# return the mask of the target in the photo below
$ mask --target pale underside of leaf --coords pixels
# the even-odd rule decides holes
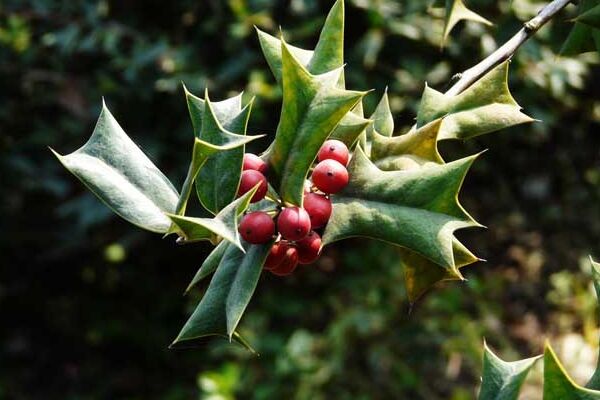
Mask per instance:
[[[456,276],[460,276],[455,261],[453,252],[454,234],[457,229],[480,226],[466,212],[458,202],[457,196],[467,171],[476,156],[469,157],[446,164],[438,165],[428,165],[417,170],[401,171],[382,171],[370,162],[359,145],[348,168],[351,179],[348,186],[333,198],[333,212],[323,237],[323,243],[328,244],[348,237],[361,236],[382,240],[407,249],[424,257]]]
[[[504,361],[491,351],[484,341],[484,351],[483,366],[482,385],[479,393],[478,400],[517,400],[522,385],[533,365],[543,356],[539,356],[512,362],[508,362]]]
[[[463,140],[534,120],[521,112],[521,108],[514,99],[510,93],[507,82],[509,65],[507,61],[496,67],[459,95],[453,96],[446,95],[426,86],[419,108],[417,118],[417,129],[443,116],[443,120],[437,140],[454,139],[459,139]]]
[[[164,233],[169,227],[170,221],[163,213],[174,212],[179,195],[171,183],[164,175],[126,134],[103,102],[103,108],[91,137],[85,145],[71,154],[62,156],[52,150],[61,163],[80,180],[101,200],[117,214],[129,222],[139,227],[153,232]]]

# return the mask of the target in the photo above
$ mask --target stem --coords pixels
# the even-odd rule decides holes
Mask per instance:
[[[554,17],[557,13],[569,4],[572,0],[554,0],[546,5],[536,16],[524,24],[522,28],[509,40],[491,54],[480,62],[462,73],[458,75],[459,79],[445,94],[452,96],[459,94],[469,87],[492,69],[504,61],[512,57],[519,47],[535,34],[538,30]]]

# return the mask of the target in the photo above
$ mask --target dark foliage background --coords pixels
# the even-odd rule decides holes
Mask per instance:
[[[218,339],[196,350],[170,351],[167,347],[197,303],[201,293],[182,298],[182,292],[211,247],[205,244],[178,248],[171,240],[137,230],[115,217],[56,162],[46,146],[67,154],[82,144],[91,132],[103,97],[125,129],[173,181],[180,185],[187,166],[192,135],[180,81],[199,94],[207,86],[214,100],[242,91],[257,98],[249,131],[274,135],[281,96],[262,57],[252,25],[274,33],[282,25],[288,42],[312,48],[331,2],[314,0],[112,1],[8,0],[0,3],[0,144],[0,399],[281,399],[471,399],[477,391],[483,337],[506,359],[540,354],[544,338],[550,338],[577,380],[591,375],[597,338],[595,299],[589,286],[588,253],[600,257],[600,137],[599,56],[590,53],[571,60],[555,55],[568,30],[572,8],[523,47],[513,61],[510,79],[515,96],[529,114],[543,121],[462,143],[445,143],[442,149],[448,159],[490,148],[469,173],[461,200],[488,229],[462,236],[486,262],[467,268],[468,282],[444,284],[421,300],[409,316],[397,252],[384,244],[359,240],[347,241],[327,250],[319,263],[283,280],[264,275],[241,328],[258,349],[260,358]],[[494,28],[461,23],[444,51],[440,51],[442,16],[421,0],[347,0],[347,82],[352,89],[377,89],[366,100],[371,111],[387,84],[399,133],[411,125],[425,81],[442,90],[453,74],[472,65],[518,29],[520,21],[531,17],[544,2],[471,0],[469,6],[497,24]],[[527,385],[524,398],[540,398],[539,373]],[[257,152],[268,146],[266,139],[251,149]]]

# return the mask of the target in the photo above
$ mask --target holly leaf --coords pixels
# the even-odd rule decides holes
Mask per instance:
[[[600,264],[595,262],[590,256],[590,261],[592,269],[593,282],[598,302],[600,300]],[[586,385],[587,388],[596,390],[600,390],[600,353],[599,355],[596,370]],[[600,306],[598,310],[600,311]],[[600,312],[596,311],[600,314]]]
[[[196,182],[196,191],[201,204],[211,213],[216,214],[235,199],[240,181],[245,146],[243,144],[230,150],[220,151],[209,158],[199,172]],[[204,115],[206,107],[206,101],[191,94],[184,86],[189,112],[194,130],[195,137],[206,142],[216,145],[227,145],[230,140],[229,133],[245,136],[252,105],[253,99],[242,109],[241,94],[223,101],[211,103],[215,118],[218,124],[209,122],[210,117],[205,121]],[[205,99],[209,94],[205,93]]]
[[[245,253],[233,246],[228,246],[213,276],[205,294],[195,310],[171,345],[175,348],[185,346],[207,336],[216,335],[238,340],[240,336],[236,336],[236,328],[247,306],[256,287],[265,260],[271,247],[271,243],[262,245],[253,245],[245,244]]]
[[[544,355],[544,379],[543,396],[544,400],[591,400],[600,399],[600,391],[592,390],[578,385],[569,376],[560,362],[549,343],[546,343]]]
[[[595,21],[593,15],[598,11],[593,11],[600,4],[600,0],[582,0],[579,5],[579,17],[575,19],[575,23],[559,53],[564,56],[575,56],[579,54],[596,50],[600,51],[600,29],[595,29],[592,23]],[[584,17],[587,23],[578,19],[589,12],[594,14]]]
[[[600,4],[598,4],[581,13],[575,20],[576,21],[589,26],[593,28],[600,29]],[[593,2],[589,2],[590,6]],[[595,3],[599,3],[596,0]]]
[[[194,242],[208,240],[215,245],[222,238],[239,248],[243,252],[244,250],[240,241],[238,230],[238,217],[247,209],[250,204],[251,198],[259,187],[258,183],[254,188],[222,209],[214,218],[200,218],[188,217],[172,214],[167,214],[180,236],[184,238],[185,242]]]
[[[358,145],[349,166],[350,182],[343,191],[334,196],[332,215],[323,236],[324,245],[350,237],[361,236],[381,240],[405,248],[422,256],[436,264],[454,276],[460,277],[453,253],[454,238],[453,234],[456,229],[480,226],[466,212],[459,203],[457,196],[467,171],[476,157],[472,156],[441,165],[435,164],[424,166],[416,170],[398,171],[381,171],[367,157],[363,150]]]
[[[292,54],[286,43],[282,39],[282,70],[283,102],[281,115],[274,142],[268,156],[270,182],[278,189],[284,203],[302,206],[305,179],[321,145],[329,136],[344,116],[358,103],[365,93],[337,88],[336,83],[341,73],[341,69],[318,75],[311,74]]]
[[[394,120],[391,111],[386,87],[385,91],[381,99],[373,113],[370,118],[374,123],[369,127],[368,131],[371,135],[375,132],[386,137],[391,137],[394,132]]]
[[[225,241],[221,241],[206,258],[194,276],[192,280],[186,289],[184,294],[187,294],[198,283],[207,276],[213,273],[217,268],[227,249],[231,242]]]
[[[195,181],[201,169],[210,158],[218,153],[241,148],[243,158],[243,146],[265,135],[249,136],[241,135],[230,132],[222,126],[212,103],[206,94],[204,101],[204,108],[201,118],[197,115],[191,118],[196,132],[200,123],[200,133],[209,140],[214,140],[215,143],[196,137],[194,141],[191,161],[174,214],[183,216]],[[227,170],[236,169],[236,165],[223,165],[223,159],[219,158],[220,162],[213,165],[211,170],[208,174],[208,179],[217,179],[217,183],[209,181],[200,183],[210,186],[208,193],[219,196],[219,200],[205,198],[208,204],[214,205],[214,209],[218,208],[217,204],[221,204],[225,198],[216,193],[216,186],[221,179],[216,168],[221,166]],[[193,108],[190,112],[198,113],[197,109]],[[174,232],[173,226],[168,233]],[[230,191],[234,183],[230,182]],[[235,102],[229,101],[228,106]],[[236,192],[238,183],[235,183]],[[203,192],[203,188],[198,190]],[[239,117],[242,119],[247,117]]]
[[[84,146],[70,154],[63,156],[51,149],[60,162],[102,201],[118,215],[129,222],[141,228],[158,233],[166,233],[171,223],[165,213],[175,211],[179,195],[171,183],[165,176],[127,135],[110,112],[103,100],[102,110],[90,139]]]
[[[478,398],[480,400],[517,400],[522,385],[532,367],[542,357],[539,356],[513,362],[506,362],[501,359],[491,351],[484,341],[483,373],[482,384]]]
[[[381,135],[376,132],[372,133],[371,152],[371,159],[379,169],[389,171],[414,169],[432,163],[441,164],[444,162],[438,151],[437,145],[440,129],[442,125],[443,119],[439,118],[425,125],[418,129],[411,129],[408,133],[398,136],[389,137]]]
[[[372,120],[367,119],[353,112],[348,112],[332,132],[330,138],[339,140],[345,143],[349,148],[353,148],[357,142],[361,134],[372,124]]]
[[[490,21],[484,18],[467,8],[463,1],[464,0],[446,0],[445,7],[445,19],[442,42],[441,45],[444,46],[451,31],[461,20],[468,20],[484,24],[489,26],[493,25]]]
[[[427,86],[422,97],[417,116],[417,129],[439,118],[444,117],[437,140],[454,139],[468,139],[515,125],[533,121],[530,117],[522,113],[520,107],[510,93],[507,82],[508,74],[508,61],[496,67],[463,92],[455,96],[446,95]]]

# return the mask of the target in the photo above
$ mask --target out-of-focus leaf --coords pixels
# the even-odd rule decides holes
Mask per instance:
[[[586,25],[588,25],[596,29],[600,29],[600,4],[598,4],[580,14],[575,20],[576,21]],[[599,3],[596,0],[595,3]]]
[[[228,246],[212,278],[205,295],[170,347],[182,347],[202,337],[214,335],[224,336],[237,340],[235,329],[255,289],[262,270],[262,266],[271,247],[271,243],[261,245],[245,245],[246,253],[233,246]]]
[[[118,215],[137,226],[150,231],[160,233],[166,232],[170,225],[170,219],[164,214],[175,211],[179,195],[171,183],[131,139],[127,135],[103,102],[103,108],[91,137],[83,147],[68,155],[62,156],[53,151],[55,155],[63,165],[79,179],[99,198]]]
[[[591,12],[600,5],[600,0],[581,0],[579,7],[579,15],[573,27],[563,45],[559,53],[564,56],[575,56],[579,54],[596,50],[600,51],[600,29],[595,29],[590,23],[589,16],[585,19],[589,19],[587,24],[582,21],[578,22],[579,18],[589,12]],[[591,21],[593,22],[593,17],[591,17]]]
[[[173,223],[178,233],[188,242],[208,240],[215,244],[222,238],[233,244],[243,251],[238,232],[238,217],[248,208],[251,199],[258,187],[258,185],[251,190],[225,207],[213,218],[198,218],[188,217],[172,214],[167,214]]]
[[[598,302],[600,303],[600,264],[596,262],[590,257],[590,261],[592,269],[592,274],[593,282]],[[596,370],[586,385],[587,388],[595,390],[600,390],[600,353],[597,362]],[[597,312],[600,316],[600,305],[599,303]]]
[[[458,193],[467,172],[476,156],[467,157],[447,164],[431,164],[415,170],[401,171],[381,171],[367,157],[363,150],[358,145],[348,169],[351,178],[347,187],[333,198],[333,212],[323,236],[323,243],[328,244],[349,237],[361,236],[381,240],[407,249],[421,255],[456,277],[461,277],[453,255],[454,231],[463,228],[480,226],[465,211],[458,201]]]
[[[329,136],[342,119],[360,100],[364,96],[365,92],[350,91],[336,87],[342,70],[338,69],[321,75],[313,75],[297,60],[288,48],[286,43],[282,40],[282,72],[283,102],[281,115],[274,142],[268,156],[270,182],[278,189],[284,203],[302,206],[305,179],[321,145]]]
[[[508,61],[496,67],[463,92],[455,96],[446,95],[427,86],[422,97],[417,116],[417,129],[439,118],[444,117],[437,140],[452,139],[467,139],[519,124],[534,121],[529,117],[521,112],[521,108],[510,93],[507,82],[508,72]]]
[[[502,360],[490,350],[486,343],[484,343],[483,371],[482,380],[482,384],[478,398],[480,400],[517,400],[522,385],[532,367],[541,356],[534,357],[513,362],[507,362]]]
[[[463,20],[468,20],[481,23],[487,25],[493,25],[491,22],[467,8],[463,1],[464,0],[446,0],[445,11],[446,11],[444,28],[442,42],[443,47],[451,31],[456,25],[458,23]]]
[[[208,159],[199,172],[196,181],[196,191],[202,205],[211,213],[216,214],[233,200],[236,196],[240,180],[245,144],[235,148],[218,152]],[[208,118],[204,119],[205,107],[205,100],[198,98],[185,89],[186,99],[196,138],[217,145],[227,145],[231,139],[228,133],[246,136],[246,129],[252,106],[252,100],[242,109],[241,99],[242,94],[220,102],[211,102],[216,120],[220,125],[220,127]]]
[[[546,343],[544,355],[544,381],[543,396],[544,400],[593,400],[600,399],[600,391],[588,389],[578,385],[571,379],[555,354],[549,343]]]
[[[190,283],[186,289],[185,293],[187,293],[199,282],[205,277],[210,275],[216,270],[228,247],[231,242],[225,241],[221,241],[206,258],[198,270]]]

